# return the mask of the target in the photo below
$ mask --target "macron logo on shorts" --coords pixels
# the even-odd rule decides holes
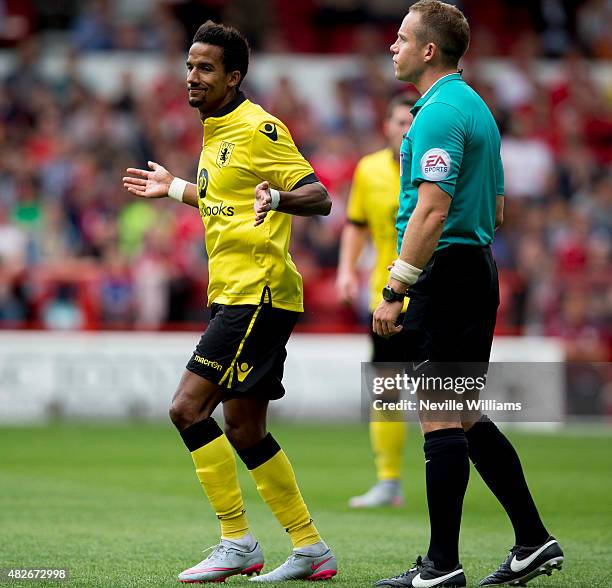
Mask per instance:
[[[223,371],[223,366],[216,361],[208,359],[197,354],[194,354],[193,358],[196,362],[200,363],[205,366],[210,367],[218,371]]]
[[[450,156],[445,150],[438,148],[432,148],[423,155],[420,162],[421,172],[424,178],[431,181],[438,181],[446,179],[450,174],[452,163]]]

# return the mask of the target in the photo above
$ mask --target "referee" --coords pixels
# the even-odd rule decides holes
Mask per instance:
[[[377,335],[389,337],[401,331],[423,331],[425,336],[413,359],[421,364],[432,362],[488,362],[499,301],[498,278],[490,247],[495,229],[503,219],[503,170],[500,154],[500,136],[493,117],[483,100],[463,81],[457,64],[469,45],[469,26],[462,12],[452,5],[433,0],[422,0],[412,5],[401,26],[391,50],[397,80],[413,83],[422,94],[412,110],[415,119],[401,147],[400,172],[400,206],[397,219],[399,254],[372,320]],[[457,553],[463,500],[468,482],[470,460],[508,514],[515,533],[515,546],[499,568],[479,583],[484,586],[522,583],[562,565],[564,552],[543,525],[528,488],[516,450],[498,428],[486,416],[468,421],[457,412],[442,416],[420,412],[425,442],[426,483],[431,535],[427,556],[418,558],[415,566],[400,576],[379,581],[376,585],[411,587],[466,586],[466,579]],[[410,299],[403,326],[396,326],[407,291]]]

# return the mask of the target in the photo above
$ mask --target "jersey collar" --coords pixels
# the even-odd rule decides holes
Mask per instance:
[[[444,84],[456,80],[462,80],[460,71],[455,73],[447,74],[438,79],[435,83],[426,90],[412,108],[411,112],[414,116],[420,109],[429,99],[434,92],[436,90]]]
[[[231,101],[221,108],[216,111],[211,115],[206,118],[217,118],[222,117],[232,112],[242,104],[247,99],[245,95],[242,91],[238,91],[236,97]]]

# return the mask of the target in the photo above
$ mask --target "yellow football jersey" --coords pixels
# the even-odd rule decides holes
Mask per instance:
[[[291,229],[291,216],[280,212],[270,211],[261,226],[254,227],[254,187],[264,180],[269,181],[271,187],[283,191],[290,191],[300,186],[317,180],[312,168],[299,152],[284,124],[239,93],[237,98],[203,122],[204,138],[198,169],[198,205],[205,229],[205,240],[209,263],[208,304],[259,304],[265,287],[269,286],[273,307],[299,312],[303,311],[302,279],[288,251]]]
[[[397,257],[397,234],[395,226],[399,204],[400,174],[399,163],[395,160],[391,149],[386,148],[365,156],[359,161],[354,174],[352,187],[347,206],[347,216],[349,221],[361,226],[368,226],[375,251],[375,264],[370,279],[370,310],[375,310],[382,298],[382,290],[388,282],[389,272],[387,268]]]

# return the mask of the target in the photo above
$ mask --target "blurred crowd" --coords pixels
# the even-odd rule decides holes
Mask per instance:
[[[150,203],[136,199],[123,190],[121,180],[127,166],[145,167],[148,160],[158,161],[179,177],[194,178],[202,137],[197,114],[187,105],[184,80],[169,64],[147,88],[136,87],[129,73],[124,74],[121,94],[110,100],[98,94],[80,77],[78,50],[68,52],[63,75],[49,80],[38,70],[39,47],[34,36],[16,45],[17,60],[0,86],[0,325],[5,327],[84,328],[199,328],[206,315],[207,266],[201,221],[195,210],[166,199]],[[498,84],[485,81],[477,47],[491,47],[484,34],[475,34],[476,52],[466,61],[464,75],[488,103],[502,132],[506,183],[506,221],[497,234],[494,249],[501,276],[502,297],[498,330],[500,334],[544,334],[563,338],[572,359],[610,360],[612,347],[612,93],[593,79],[593,59],[585,60],[585,51],[606,58],[606,43],[588,48],[568,43],[558,61],[562,74],[545,83],[536,73],[536,60],[546,52],[546,28],[517,36],[506,48],[509,71]],[[300,96],[290,80],[279,72],[278,82],[262,95],[246,84],[247,95],[283,120],[330,193],[334,204],[331,217],[293,220],[292,254],[304,278],[307,309],[301,327],[313,329],[350,330],[367,322],[367,300],[354,310],[339,306],[334,285],[339,243],[352,174],[359,157],[384,145],[380,132],[386,104],[401,88],[384,74],[378,60],[370,58],[372,36],[357,35],[360,75],[336,80],[333,106],[324,117]],[[133,36],[114,29],[105,37],[94,14],[111,3],[93,1],[71,26],[72,44],[81,49],[122,48]],[[167,16],[168,5],[159,4],[145,39],[132,48],[160,50],[166,58],[184,50],[185,31],[178,18]],[[604,21],[588,16],[598,7],[609,15],[610,2],[586,2],[571,21],[572,31],[599,29]],[[322,4],[329,13],[351,2],[305,2],[303,7]],[[224,11],[224,2],[207,3]],[[385,38],[375,53],[388,46]]]
[[[67,33],[69,42],[80,50],[122,50],[159,51],[171,44],[185,47],[200,23],[209,18],[234,24],[247,35],[253,48],[259,51],[306,52],[347,52],[361,49],[378,48],[377,41],[394,33],[412,0],[235,0],[70,0],[50,2],[44,0],[0,0],[0,44],[9,45],[31,34],[60,31]],[[484,55],[504,55],[519,31],[532,30],[538,35],[543,56],[562,56],[572,46],[576,44],[588,57],[606,59],[612,57],[612,42],[609,32],[612,26],[612,2],[608,0],[498,0],[487,2],[479,0],[453,0],[468,16],[473,33],[472,51]]]

